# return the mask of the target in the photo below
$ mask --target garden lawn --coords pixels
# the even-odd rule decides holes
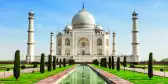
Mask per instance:
[[[107,68],[101,67],[96,65],[92,65],[92,66],[103,70],[113,74],[119,77],[129,81],[136,84],[168,84],[168,78],[164,77],[157,76],[153,76],[153,78],[151,79],[149,79],[147,74],[135,72],[127,70],[126,69],[124,73],[124,70],[117,71],[116,68],[114,70]]]
[[[6,78],[0,79],[0,84],[33,84],[41,80],[54,75],[67,69],[72,67],[73,66],[75,65],[67,65],[69,66],[58,68],[56,68],[56,70],[49,71],[51,72],[45,71],[42,75],[39,71],[35,72],[33,73],[35,74],[31,73],[27,73],[21,74],[20,78],[19,78],[17,82],[16,79],[12,76],[8,78]]]

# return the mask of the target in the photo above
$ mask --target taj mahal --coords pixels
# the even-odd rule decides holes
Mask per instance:
[[[139,62],[139,49],[138,34],[137,21],[138,17],[137,16],[138,14],[134,11],[132,15],[132,33],[131,31],[129,32],[133,34],[132,35],[132,43],[129,44],[132,45],[132,54],[128,55],[117,55],[116,52],[116,32],[109,33],[111,32],[107,31],[104,31],[102,26],[100,24],[96,24],[96,21],[93,15],[86,10],[83,5],[82,9],[76,14],[74,16],[72,19],[72,20],[71,24],[67,24],[62,32],[57,32],[56,35],[52,32],[50,34],[50,54],[51,56],[55,56],[60,59],[66,58],[67,59],[74,59],[76,63],[77,62],[91,62],[95,59],[101,60],[100,59],[105,57],[107,58],[110,56],[114,56],[115,58],[120,57],[121,62],[122,61],[124,56],[126,56],[128,62]],[[29,19],[28,33],[27,52],[26,61],[31,62],[35,61],[39,61],[40,57],[41,56],[34,56],[34,47],[35,43],[34,42],[34,15],[35,15],[33,11],[31,10],[28,15],[29,15],[28,19]],[[110,36],[112,36],[112,42],[110,42]]]

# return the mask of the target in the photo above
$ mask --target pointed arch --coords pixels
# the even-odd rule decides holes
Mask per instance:
[[[57,42],[58,46],[60,46],[62,45],[62,41],[60,37],[58,40],[58,44]]]
[[[65,44],[66,46],[70,46],[70,39],[68,38],[65,39]]]
[[[100,38],[97,39],[97,44],[98,46],[102,46],[102,39]]]
[[[102,55],[102,49],[100,48],[97,49],[97,54],[100,55]]]
[[[70,55],[70,49],[66,48],[65,51],[65,55]]]
[[[109,46],[109,39],[106,39],[106,46]]]
[[[58,55],[61,55],[61,48],[58,48]]]

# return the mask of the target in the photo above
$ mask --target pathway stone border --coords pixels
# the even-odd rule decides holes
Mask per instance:
[[[67,76],[70,71],[73,71],[76,66],[73,66],[73,67],[65,70],[61,72],[49,77],[45,79],[41,80],[35,84],[58,84],[61,80]]]

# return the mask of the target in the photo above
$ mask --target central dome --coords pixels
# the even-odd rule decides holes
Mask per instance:
[[[83,9],[77,13],[73,18],[72,21],[72,25],[78,27],[80,26],[81,27],[80,25],[82,25],[86,27],[87,24],[89,27],[90,27],[95,25],[95,20],[93,16],[87,11],[84,9]],[[89,25],[90,25],[91,26],[89,26]]]

